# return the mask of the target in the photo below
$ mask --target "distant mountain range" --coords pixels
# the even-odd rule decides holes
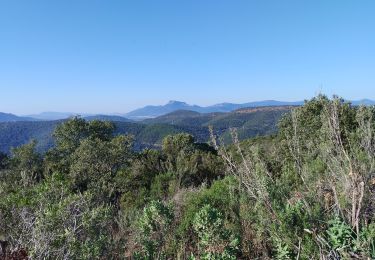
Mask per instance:
[[[231,103],[222,103],[204,107],[205,106],[192,105],[179,101],[171,101],[164,105],[155,106],[151,105],[140,108],[124,114],[107,115],[81,114],[70,112],[45,112],[38,114],[23,116],[19,116],[12,114],[0,113],[0,122],[31,121],[45,121],[66,119],[78,115],[89,120],[98,119],[102,120],[126,122],[133,121],[140,121],[165,115],[179,110],[190,111],[201,113],[219,113],[217,112],[225,113],[234,111],[243,108],[278,106],[298,106],[303,105],[304,101],[289,102],[272,100],[267,100],[263,101],[251,102],[241,104]],[[375,101],[368,99],[363,99],[361,100],[351,101],[353,105],[375,105]]]
[[[44,112],[39,114],[27,116],[18,116],[13,114],[5,113],[1,113],[0,111],[0,122],[10,122],[33,121],[50,121],[61,120],[69,118],[76,116],[80,116],[89,121],[94,120],[110,121],[127,122],[134,121],[121,116],[111,115],[83,115],[71,113],[49,112]]]
[[[124,115],[124,117],[135,120],[143,120],[149,118],[153,118],[177,111],[181,110],[198,112],[199,113],[231,112],[238,109],[245,108],[261,107],[278,106],[299,106],[304,104],[304,101],[287,102],[283,101],[269,100],[260,101],[244,103],[240,104],[232,103],[222,103],[210,106],[203,107],[196,105],[191,105],[184,102],[178,101],[169,101],[166,105],[154,106],[147,106],[132,111]],[[375,101],[367,99],[362,99],[364,100],[351,101],[353,105],[375,105]]]
[[[113,121],[116,125],[116,134],[132,134],[135,138],[135,149],[139,150],[148,147],[160,147],[161,141],[166,135],[184,132],[192,134],[199,142],[205,142],[209,140],[209,135],[208,126],[212,126],[214,130],[226,143],[230,143],[231,139],[230,134],[230,128],[235,127],[238,129],[238,135],[241,140],[251,137],[273,134],[277,131],[277,123],[282,116],[287,113],[295,106],[301,105],[303,102],[290,102],[268,101],[257,102],[242,104],[234,104],[226,103],[208,107],[191,106],[183,102],[173,101],[164,106],[151,106],[131,112],[129,116],[138,119],[138,123],[122,116],[112,115],[87,115],[82,117],[88,120],[98,120]],[[38,141],[38,151],[43,152],[54,145],[52,134],[56,126],[65,121],[63,120],[45,120],[40,118],[20,117],[12,114],[0,113],[0,152],[9,153],[12,147],[16,147],[27,143],[34,139]],[[351,102],[355,105],[363,104],[368,105],[375,105],[375,102],[370,100],[362,100]],[[66,114],[67,118],[75,115],[73,114]],[[288,104],[282,106],[277,104]],[[148,118],[142,120],[139,118]],[[185,109],[177,109],[182,107]],[[199,110],[200,112],[192,110]]]
[[[141,120],[149,118],[154,118],[160,116],[177,111],[181,110],[198,112],[199,113],[209,113],[222,112],[224,113],[233,111],[242,108],[249,107],[272,106],[298,105],[302,105],[304,103],[302,101],[292,102],[285,102],[279,101],[269,100],[267,101],[263,101],[246,103],[242,104],[228,103],[223,103],[205,107],[200,106],[196,105],[190,105],[184,102],[178,101],[169,101],[166,105],[154,106],[148,106],[138,109],[132,111],[124,115],[126,117],[135,120]]]

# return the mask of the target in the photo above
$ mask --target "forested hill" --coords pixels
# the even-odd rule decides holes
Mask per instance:
[[[46,121],[24,122],[12,122],[0,123],[0,152],[9,153],[11,149],[30,142],[33,140],[37,141],[36,151],[43,152],[54,146],[54,139],[52,135],[56,127],[68,120],[58,120],[54,121]],[[162,126],[156,125],[152,128],[140,123],[122,122],[116,121],[114,122],[115,128],[115,134],[129,134],[135,136],[137,140],[134,145],[135,149],[140,149],[144,147],[150,147],[159,142],[159,137],[161,138],[167,134],[187,131],[183,129],[175,129],[176,127],[165,125]]]
[[[142,122],[149,124],[161,123],[181,126],[200,127],[206,127],[211,126],[219,133],[225,137],[229,135],[229,129],[234,127],[238,128],[238,132],[240,139],[243,139],[260,135],[265,135],[275,133],[277,129],[277,123],[282,116],[290,111],[295,106],[266,106],[268,107],[246,108],[239,109],[228,113],[222,113],[218,112],[214,113],[201,113],[181,110],[152,119],[145,120]]]
[[[273,134],[277,129],[277,123],[281,116],[289,111],[293,107],[289,106],[281,106],[279,107],[265,107],[241,109],[227,113],[201,113],[190,111],[178,111],[159,117],[141,122],[131,122],[121,117],[96,116],[86,118],[86,120],[96,120],[113,121],[116,128],[116,134],[130,134],[134,136],[135,140],[134,147],[137,150],[147,147],[159,147],[163,138],[168,135],[184,132],[193,135],[199,142],[205,142],[209,140],[209,133],[208,126],[212,126],[218,134],[224,137],[226,141],[230,141],[229,134],[230,127],[237,127],[240,139],[262,135]],[[52,134],[57,125],[60,124],[66,120],[59,120],[55,121],[17,122],[12,122],[0,123],[0,152],[9,153],[10,149],[27,143],[33,140],[37,140],[37,150],[41,152],[45,151],[54,145]]]

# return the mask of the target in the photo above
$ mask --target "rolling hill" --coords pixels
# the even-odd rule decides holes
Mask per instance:
[[[152,106],[152,105],[137,109],[128,113],[124,115],[125,117],[137,120],[141,120],[149,118],[151,118],[170,113],[179,110],[187,110],[201,112],[201,107],[194,105],[190,105],[184,102],[176,101],[171,101],[166,104],[167,105],[157,106]]]
[[[52,136],[53,132],[57,125],[61,124],[65,120],[55,120],[57,121],[11,122],[0,122],[0,152],[9,153],[12,148],[28,143],[33,140],[37,140],[37,150],[43,153],[54,145],[54,140]],[[134,136],[135,140],[134,147],[137,151],[146,148],[156,147],[160,146],[162,140],[166,135],[184,132],[189,133],[195,136],[199,142],[205,142],[208,138],[208,129],[201,127],[191,127],[177,126],[166,124],[161,124],[149,125],[138,123],[114,121],[116,127],[115,134],[129,134]]]
[[[205,142],[209,140],[209,135],[208,126],[212,126],[217,134],[227,143],[231,142],[230,133],[230,128],[237,128],[240,140],[252,137],[272,134],[277,131],[277,123],[281,117],[292,109],[295,105],[278,106],[279,101],[264,101],[264,103],[258,102],[256,104],[272,104],[268,106],[255,106],[256,103],[247,103],[255,105],[245,108],[240,108],[230,112],[218,112],[215,108],[216,112],[202,113],[197,111],[182,109],[172,110],[178,107],[189,108],[193,107],[196,110],[202,110],[201,107],[188,105],[182,102],[173,101],[169,103],[167,110],[159,108],[158,113],[165,113],[168,109],[174,111],[155,117],[136,122],[120,116],[97,115],[84,117],[87,120],[98,120],[113,121],[116,126],[116,134],[132,134],[135,138],[135,149],[139,150],[148,147],[159,147],[163,138],[167,135],[183,132],[190,133],[200,142]],[[38,151],[43,152],[54,145],[52,134],[57,125],[65,120],[43,121],[32,121],[37,119],[26,117],[21,117],[10,114],[0,113],[0,152],[4,152],[9,153],[12,147],[16,147],[27,143],[34,139],[38,141]],[[358,101],[353,101],[353,105],[373,105],[375,102],[370,100],[362,100]],[[217,105],[221,110],[232,109],[236,107],[236,104],[225,103],[225,105]],[[149,112],[155,108],[148,106]],[[208,111],[205,107],[204,111]]]
[[[226,114],[221,112],[213,113],[201,113],[193,111],[187,110],[178,110],[155,118],[142,120],[144,121],[141,122],[148,124],[163,123],[165,124],[195,126],[201,126],[205,123],[222,114]]]
[[[205,106],[192,105],[179,101],[171,101],[164,105],[156,106],[150,105],[137,109],[125,114],[121,114],[117,113],[113,114],[84,114],[69,112],[44,112],[37,114],[22,116],[18,116],[13,114],[1,113],[0,111],[0,122],[31,121],[44,121],[63,120],[75,116],[81,116],[88,120],[96,120],[94,119],[109,121],[119,121],[123,122],[142,121],[159,117],[166,115],[169,117],[179,117],[179,113],[182,111],[196,112],[201,114],[224,113],[232,112],[236,110],[244,108],[264,107],[299,106],[303,104],[303,101],[290,102],[271,100],[266,100],[264,101],[258,101],[239,104],[233,103],[222,103],[204,107]],[[375,101],[368,99],[363,99],[359,100],[349,101],[354,105],[366,105],[368,106],[375,105]],[[177,113],[173,115],[174,111]],[[158,121],[162,120],[160,117]],[[198,117],[202,120],[201,116]],[[167,118],[166,121],[170,121]]]
[[[25,121],[31,121],[35,120],[35,119],[28,117],[23,117],[17,116],[13,114],[8,113],[4,113],[0,112],[0,122],[8,122]]]
[[[277,131],[277,123],[282,116],[290,111],[295,106],[269,106],[267,107],[243,108],[227,113],[206,113],[202,114],[197,112],[180,110],[155,118],[142,121],[147,124],[156,124],[160,123],[181,126],[185,126],[205,128],[212,126],[217,133],[225,137],[226,141],[229,142],[229,129],[234,127],[238,129],[239,138],[243,139],[260,135],[264,135],[271,134]]]
[[[53,146],[53,142],[52,133],[55,128],[61,121],[38,121],[32,122],[24,121],[22,122],[6,122],[0,123],[0,152],[8,153],[12,147],[16,147],[27,143],[34,139],[38,141],[38,151],[44,151]]]
[[[148,119],[141,122],[129,122],[124,118],[103,116],[89,117],[85,119],[92,120],[96,119],[114,121],[116,128],[116,134],[130,134],[134,136],[135,140],[134,148],[138,150],[149,147],[159,147],[163,138],[170,134],[174,134],[183,132],[191,134],[200,142],[207,142],[209,139],[209,133],[208,126],[213,126],[215,132],[225,138],[226,142],[230,142],[229,133],[229,128],[233,127],[237,127],[241,139],[261,135],[273,134],[277,129],[277,123],[281,116],[289,111],[291,107],[288,106],[284,107],[270,107],[241,109],[227,113],[200,113],[193,111],[180,110],[152,119]],[[12,122],[0,123],[0,151],[8,153],[12,147],[16,147],[27,143],[34,139],[38,141],[38,151],[43,152],[54,145],[52,134],[57,125],[65,121],[63,120],[58,120],[54,121],[18,122]]]

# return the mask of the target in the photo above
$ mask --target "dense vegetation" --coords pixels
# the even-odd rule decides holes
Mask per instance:
[[[269,134],[275,132],[277,123],[281,116],[290,110],[290,107],[279,107],[279,109],[273,108],[265,108],[252,112],[244,113],[239,111],[230,113],[224,113],[202,114],[190,111],[182,111],[173,113],[160,117],[142,122],[129,122],[129,120],[121,117],[98,115],[84,118],[89,121],[97,120],[108,121],[113,121],[116,127],[114,135],[124,134],[134,135],[134,149],[139,150],[146,148],[160,148],[163,138],[169,135],[184,132],[193,135],[197,141],[206,142],[209,140],[209,135],[208,126],[212,125],[218,133],[226,137],[226,141],[230,141],[228,140],[229,127],[239,127],[240,139]],[[52,134],[55,128],[66,120],[58,120],[56,121],[38,121],[28,122],[24,121],[16,122],[0,122],[0,152],[9,153],[12,147],[17,147],[33,140],[37,140],[36,150],[43,153],[54,146],[54,140]]]
[[[242,108],[228,113],[197,113],[197,112],[181,110],[155,118],[142,121],[148,124],[168,124],[182,126],[206,127],[210,126],[214,127],[216,132],[220,132],[222,133],[227,131],[231,128],[235,127],[244,131],[258,131],[263,134],[275,133],[277,123],[282,116],[283,115],[291,110],[292,106],[274,106],[272,107]],[[249,132],[249,136],[255,136],[250,133]]]
[[[355,107],[337,98],[330,100],[323,96],[319,96],[282,117],[277,135],[238,141],[238,131],[232,129],[233,144],[229,146],[222,145],[213,128],[211,145],[196,142],[190,134],[179,133],[165,137],[160,150],[145,150],[136,153],[132,148],[133,138],[127,135],[118,135],[112,123],[74,118],[59,125],[54,132],[55,146],[42,156],[35,151],[37,143],[33,142],[13,150],[11,156],[0,154],[0,237],[2,249],[0,253],[11,259],[29,258],[34,259],[143,259],[375,259],[375,107]]]

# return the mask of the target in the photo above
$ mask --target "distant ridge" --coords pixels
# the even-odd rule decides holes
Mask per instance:
[[[230,112],[241,108],[250,107],[276,106],[298,106],[303,104],[303,101],[291,102],[287,102],[271,100],[266,100],[264,101],[250,102],[241,104],[229,103],[223,103],[217,104],[210,106],[205,107],[194,105],[190,105],[184,102],[178,101],[169,101],[166,105],[154,106],[148,106],[138,109],[132,111],[124,115],[125,117],[130,118],[136,120],[140,120],[149,118],[153,118],[171,113],[179,110],[192,111],[201,113]]]
[[[140,121],[154,118],[178,111],[191,111],[205,114],[208,113],[225,113],[234,111],[243,108],[262,107],[285,106],[299,106],[304,104],[304,101],[298,101],[292,102],[272,100],[257,101],[239,104],[233,103],[221,103],[209,106],[190,105],[185,102],[173,100],[164,105],[150,105],[137,109],[125,114],[114,113],[112,114],[84,114],[69,112],[44,112],[37,114],[23,116],[19,116],[12,114],[0,112],[0,122],[31,121],[46,121],[66,119],[75,116],[80,116],[88,120],[92,120],[96,119],[110,121],[119,121],[123,122]],[[363,99],[359,100],[349,101],[354,105],[366,105],[368,106],[375,105],[375,101],[368,99]]]
[[[210,106],[205,107],[196,105],[190,105],[184,102],[178,101],[170,101],[165,105],[154,106],[150,105],[145,107],[134,110],[124,115],[124,117],[129,118],[135,120],[141,120],[159,117],[179,110],[199,112],[200,113],[210,113],[221,112],[225,113],[234,111],[242,108],[261,107],[284,106],[300,106],[304,104],[304,101],[297,101],[293,102],[272,100],[265,100],[263,101],[258,101],[239,104],[233,103],[221,103]],[[364,99],[360,100],[350,101],[353,105],[375,105],[375,101],[368,99]]]
[[[129,134],[133,135],[135,139],[134,147],[137,151],[146,148],[152,148],[160,147],[163,138],[167,135],[181,133],[188,133],[194,136],[198,142],[205,142],[209,141],[210,137],[208,126],[212,126],[215,130],[215,134],[224,138],[226,143],[230,143],[230,127],[237,127],[240,140],[251,137],[271,134],[277,132],[277,123],[281,116],[290,110],[291,106],[279,107],[273,106],[271,107],[263,107],[245,108],[231,112],[201,113],[193,111],[181,110],[175,111],[159,117],[145,120],[141,122],[128,122],[128,119],[122,117],[101,115],[96,116],[82,117],[87,120],[102,120],[111,121],[116,125],[115,134]],[[40,120],[38,121],[6,122],[0,122],[0,152],[9,153],[12,147],[17,147],[33,140],[37,140],[37,151],[44,152],[55,144],[52,134],[55,128],[66,120],[54,120],[52,121]]]
[[[108,121],[125,122],[130,122],[134,121],[127,118],[121,116],[113,115],[92,115],[94,116],[90,116],[82,117],[85,119],[89,121],[95,120]]]
[[[38,120],[56,120],[67,119],[67,118],[79,115],[80,114],[68,112],[44,112],[37,114],[29,115],[27,116]],[[88,116],[90,115],[86,115],[84,116]]]
[[[169,101],[166,105],[154,106],[150,105],[139,109],[134,110],[124,115],[126,117],[132,119],[140,120],[144,119],[157,117],[166,114],[179,110],[188,110],[203,113],[202,108],[202,107],[194,105],[190,105],[184,102],[178,101]]]
[[[277,123],[282,116],[287,113],[296,106],[296,102],[287,102],[289,105],[279,106],[276,105],[281,103],[277,101],[266,101],[262,102],[241,104],[246,107],[236,109],[239,105],[227,103],[217,105],[222,110],[230,104],[231,112],[221,112],[201,113],[196,111],[186,110],[177,110],[157,117],[146,119],[141,122],[129,122],[130,120],[120,116],[100,115],[81,117],[87,120],[98,120],[113,121],[116,126],[116,134],[132,134],[135,138],[135,143],[134,148],[140,150],[144,148],[156,147],[160,147],[162,138],[170,134],[174,134],[184,132],[189,133],[196,137],[199,142],[205,142],[209,140],[209,135],[208,126],[212,126],[216,134],[222,138],[225,143],[230,143],[231,139],[230,134],[230,128],[235,127],[238,129],[239,139],[241,140],[252,137],[272,134],[277,131]],[[49,121],[17,116],[12,114],[0,113],[0,152],[9,153],[12,147],[16,147],[27,143],[34,139],[38,141],[37,151],[43,152],[54,145],[52,134],[56,126],[65,120],[59,120]],[[375,102],[368,100],[353,101],[354,105],[364,104],[369,105],[375,104]],[[199,106],[190,106],[182,102],[170,102],[168,106],[185,106],[197,108]],[[208,111],[213,107],[208,108],[200,108],[201,110]],[[259,106],[267,103],[272,105],[266,106]]]
[[[363,100],[352,101],[350,102],[354,105],[362,105],[371,106],[375,105],[375,101],[368,99],[361,99]]]
[[[0,112],[0,122],[9,122],[26,121],[32,121],[35,119],[28,117],[23,117],[17,116],[13,114],[8,113],[4,113]]]

